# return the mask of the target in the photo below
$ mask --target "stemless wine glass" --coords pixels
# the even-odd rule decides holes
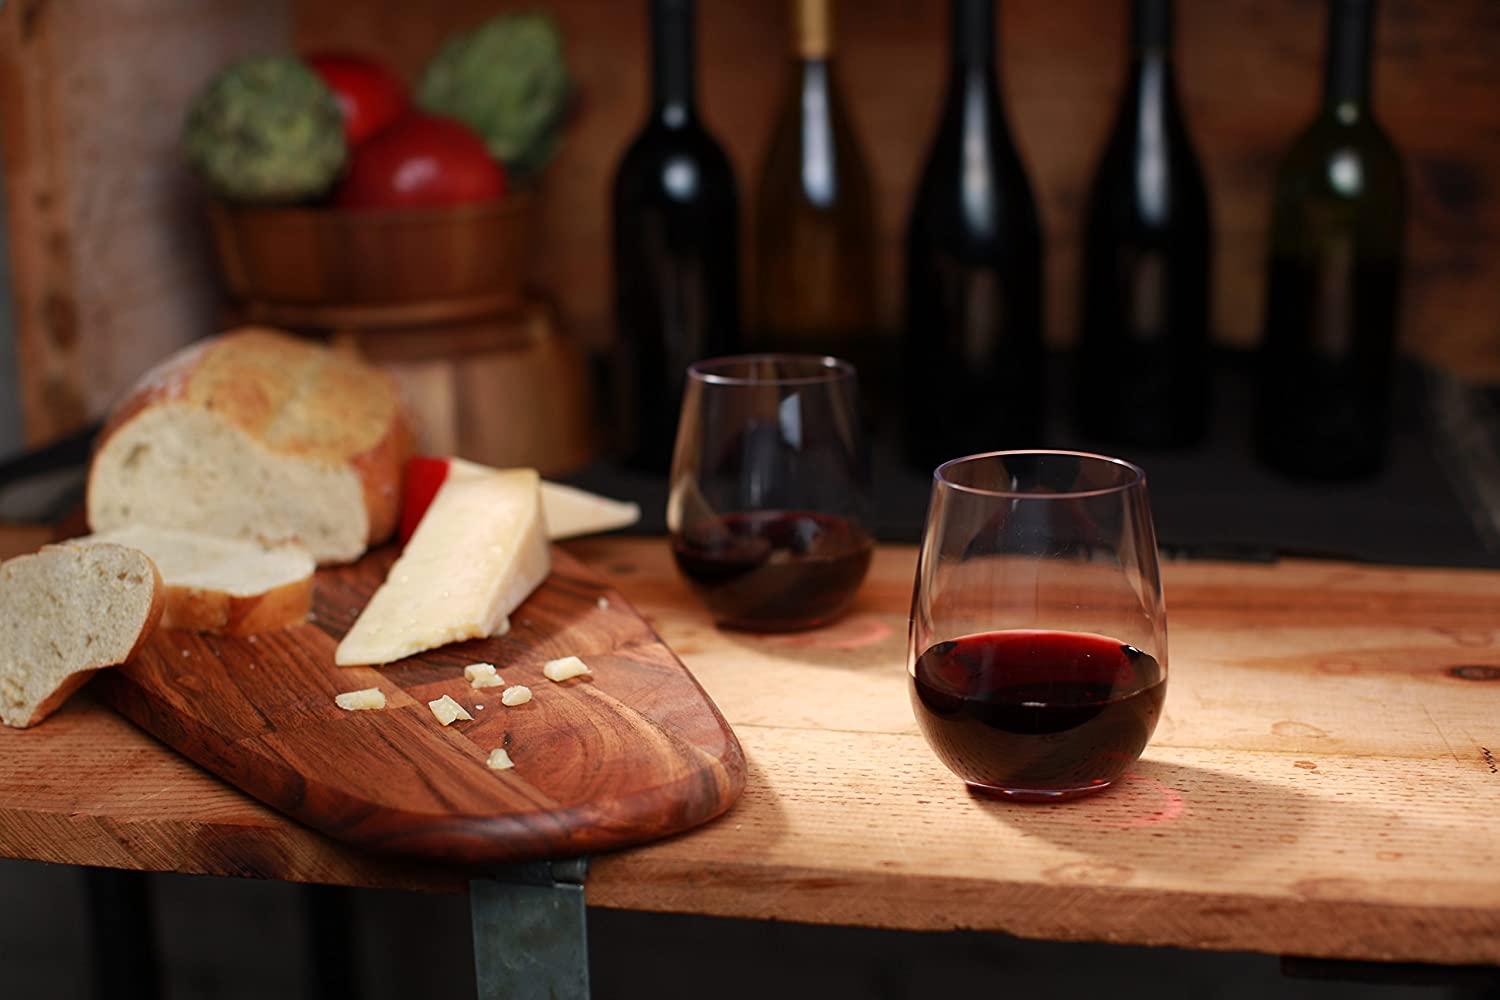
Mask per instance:
[[[762,353],[703,361],[690,366],[672,466],[667,522],[676,564],[721,625],[765,632],[811,628],[832,621],[846,609],[869,567],[873,546],[866,529],[869,505],[869,462],[859,418],[856,371],[849,363],[831,357]]]
[[[977,792],[1026,801],[1054,801],[1107,788],[1140,756],[1157,724],[1164,700],[1167,669],[1165,615],[1145,473],[1135,465],[1105,456],[1063,451],[1003,451],[955,459],[936,469],[914,588],[908,663],[912,706],[926,740],[944,764]]]

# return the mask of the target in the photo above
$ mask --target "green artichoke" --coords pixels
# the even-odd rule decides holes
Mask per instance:
[[[348,154],[341,115],[333,93],[309,67],[292,56],[268,56],[245,59],[218,73],[196,97],[188,113],[181,142],[188,162],[217,195],[233,201],[255,203],[295,202],[324,194],[337,178]]]
[[[522,179],[542,168],[556,151],[572,86],[563,54],[561,34],[554,20],[547,13],[529,12],[499,15],[449,40],[427,65],[416,87],[416,102],[429,112],[456,118],[474,129],[484,140],[492,155],[503,163],[512,175]]]

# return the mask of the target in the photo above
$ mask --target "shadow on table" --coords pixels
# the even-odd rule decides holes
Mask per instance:
[[[1158,872],[1229,873],[1253,858],[1275,852],[1295,853],[1299,842],[1313,830],[1309,797],[1286,787],[1195,766],[1144,759],[1112,788],[1080,801],[1029,806],[973,795],[976,807],[1013,829],[1090,856],[1045,873],[1058,881],[1125,883],[1140,868]],[[1320,817],[1320,825],[1333,819],[1340,829],[1361,822],[1359,807],[1348,806],[1348,815]]]
[[[904,612],[898,615],[871,604],[858,604],[846,615],[829,625],[814,629],[780,633],[761,633],[717,627],[717,632],[722,639],[759,655],[794,661],[811,666],[852,670],[885,669],[905,666],[908,621]]]

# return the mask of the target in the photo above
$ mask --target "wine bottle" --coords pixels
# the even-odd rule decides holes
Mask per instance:
[[[620,161],[612,191],[614,292],[617,345],[615,389],[619,404],[617,418],[623,460],[632,467],[662,474],[669,468],[688,364],[707,357],[736,352],[740,349],[738,227],[738,199],[732,167],[721,147],[701,122],[695,105],[692,0],[651,0],[652,92],[650,115]]]
[[[1258,454],[1267,465],[1290,477],[1329,480],[1359,478],[1375,474],[1383,465],[1389,437],[1389,414],[1405,225],[1405,184],[1399,153],[1371,114],[1370,51],[1374,0],[1331,0],[1323,108],[1295,141],[1279,166],[1274,189],[1268,294],[1261,354],[1256,430]]]
[[[909,388],[906,425],[906,451],[911,462],[926,469],[950,458],[979,451],[1038,444],[1041,431],[1043,366],[1042,313],[1042,240],[1036,207],[1024,168],[1010,135],[996,85],[994,0],[952,0],[951,68],[941,119],[915,195],[906,243],[907,287],[904,377]]]
[[[1206,431],[1212,241],[1209,203],[1202,172],[1182,117],[1171,58],[1172,0],[1135,0],[1130,80],[1093,180],[1084,235],[1084,277],[1078,357],[1077,412],[1079,429],[1090,439],[1117,445],[1180,447],[1198,443]]]
[[[831,0],[792,0],[794,50],[789,83],[772,134],[761,176],[756,206],[754,336],[759,350],[833,354],[855,363],[864,384],[879,380],[873,368],[881,361],[876,331],[875,260],[876,237],[870,176],[837,79],[833,57]]]

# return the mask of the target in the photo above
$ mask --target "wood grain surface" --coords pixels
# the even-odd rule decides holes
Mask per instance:
[[[126,717],[194,761],[262,801],[337,839],[372,849],[445,861],[481,864],[573,856],[627,846],[682,831],[720,814],[734,801],[744,783],[743,757],[733,734],[700,687],[623,598],[563,552],[555,554],[552,576],[515,612],[507,635],[446,646],[381,667],[335,667],[333,651],[397,555],[388,547],[347,568],[319,572],[311,623],[243,639],[160,629],[130,664],[102,676],[95,690]],[[480,661],[495,663],[508,686],[527,685],[535,695],[527,704],[505,707],[501,688],[472,689],[462,667]],[[546,660],[568,655],[584,657],[594,675],[555,685],[541,675]],[[385,711],[347,712],[334,704],[336,693],[373,687],[386,693]],[[475,717],[441,727],[426,703],[448,694]],[[497,773],[484,763],[495,748],[506,748],[516,766]]]
[[[1098,797],[1059,806],[1022,806],[974,799],[936,762],[915,729],[905,690],[905,630],[914,562],[912,548],[883,547],[848,619],[827,629],[799,635],[759,637],[718,631],[676,576],[663,540],[614,538],[569,543],[567,547],[617,587],[675,649],[733,724],[747,755],[746,791],[728,815],[686,835],[595,859],[588,882],[589,903],[608,907],[915,929],[976,928],[1029,936],[1361,959],[1500,964],[1500,602],[1500,573],[1289,561],[1275,566],[1177,561],[1163,567],[1170,621],[1169,689],[1163,723],[1129,780]],[[0,853],[56,861],[402,887],[456,888],[454,877],[342,847],[247,800],[87,701],[76,701],[35,731],[0,731]]]
[[[302,826],[237,790],[166,747],[98,701],[92,685],[33,730],[0,729],[0,855],[54,863],[369,887],[456,892],[465,891],[469,874],[455,866],[390,858],[350,847]]]
[[[851,614],[836,626],[803,635],[759,636],[718,631],[676,576],[664,542],[594,540],[573,549],[634,601],[715,698],[742,740],[749,770],[746,794],[727,818],[689,837],[598,860],[588,896],[596,905],[917,929],[975,928],[1049,939],[1078,939],[1385,960],[1500,963],[1500,602],[1500,573],[1367,567],[1331,562],[1286,562],[1276,565],[1180,562],[1163,568],[1170,627],[1168,692],[1163,719],[1140,764],[1118,788],[1072,804],[1027,806],[974,798],[933,756],[915,727],[906,691],[905,643],[915,557],[912,548],[882,547]]]

